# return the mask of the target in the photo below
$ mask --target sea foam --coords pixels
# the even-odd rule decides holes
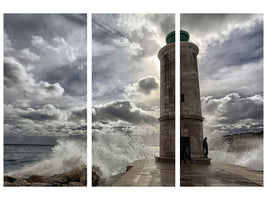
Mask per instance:
[[[211,149],[209,152],[209,156],[213,161],[217,161],[224,162],[231,164],[238,165],[246,167],[257,170],[263,170],[263,139],[262,139],[256,138],[258,139],[250,139],[250,144],[254,144],[251,146],[247,146],[244,144],[242,149],[238,148],[231,148],[230,152],[229,150],[229,144],[225,143],[223,145],[215,146],[215,144],[211,142],[210,147],[211,145]]]
[[[153,158],[155,151],[158,151],[158,147],[157,149],[149,147],[145,144],[141,135],[133,135],[129,136],[118,132],[108,132],[110,133],[102,132],[95,132],[94,137],[92,144],[93,152],[92,159],[93,165],[93,169],[98,169],[97,173],[101,173],[101,178],[105,179],[107,183],[111,177],[125,172],[127,165],[136,160],[141,159],[149,158]]]
[[[22,169],[14,171],[9,172],[8,175],[19,177],[28,177],[32,175],[40,175],[49,176],[66,172],[70,171],[77,167],[81,168],[86,166],[87,161],[87,145],[86,141],[74,140],[63,140],[61,141],[57,141],[57,145],[52,148],[51,153],[48,158],[39,162],[33,164],[25,165]]]

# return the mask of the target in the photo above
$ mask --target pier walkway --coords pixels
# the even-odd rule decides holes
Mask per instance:
[[[210,165],[200,164],[193,164],[189,163],[186,167],[184,164],[180,165],[181,169],[180,178],[180,185],[183,186],[263,186],[263,172],[240,166],[234,165],[229,164],[221,162],[216,162],[212,161]]]
[[[137,160],[133,162],[129,167],[130,169],[112,186],[174,186],[175,184],[175,164],[173,163],[159,163],[154,161],[156,160],[152,159],[145,159],[141,160]]]

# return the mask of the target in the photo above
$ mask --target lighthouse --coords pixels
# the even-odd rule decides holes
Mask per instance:
[[[160,151],[159,156],[156,156],[156,161],[163,162],[175,162],[175,30],[166,36],[166,45],[159,50],[158,57],[160,61],[160,118],[158,119],[160,124]]]
[[[180,33],[180,146],[190,146],[190,158],[193,163],[210,163],[210,158],[204,158],[203,145],[203,127],[202,123],[204,119],[202,116],[200,95],[198,71],[197,56],[199,52],[199,48],[193,43],[189,42],[189,33],[185,31],[181,30]]]

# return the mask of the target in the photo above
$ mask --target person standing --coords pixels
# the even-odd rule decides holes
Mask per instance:
[[[203,141],[203,146],[205,158],[208,158],[208,148],[207,137],[205,137]]]

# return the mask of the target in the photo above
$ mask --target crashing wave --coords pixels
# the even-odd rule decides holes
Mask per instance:
[[[36,175],[51,176],[57,174],[68,172],[77,167],[81,169],[81,168],[86,167],[87,159],[87,145],[86,141],[72,140],[67,140],[63,141],[56,141],[59,143],[53,147],[51,153],[48,158],[37,163],[32,164],[24,166],[22,169],[14,171],[9,172],[8,175],[18,177],[28,177],[32,175]]]

